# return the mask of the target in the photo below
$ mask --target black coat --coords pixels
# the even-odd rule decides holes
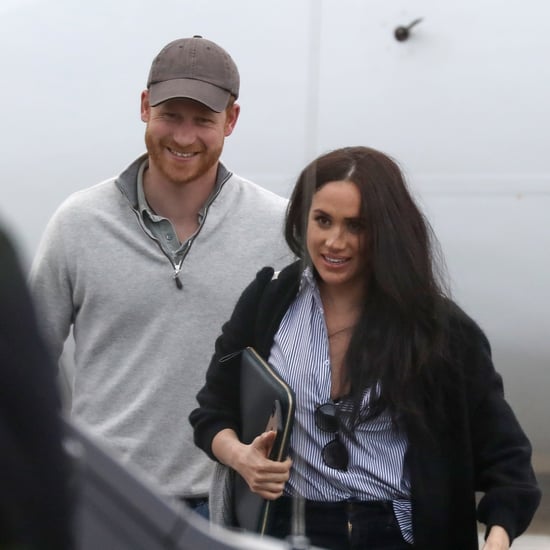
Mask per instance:
[[[33,550],[65,550],[71,547],[71,506],[69,494],[69,462],[62,448],[62,423],[59,415],[60,403],[55,378],[55,369],[38,330],[34,311],[25,281],[12,246],[4,234],[0,232],[0,548],[16,543]]]
[[[477,507],[477,519],[489,527],[496,524],[504,527],[512,539],[520,535],[527,527],[540,501],[540,494],[531,465],[531,447],[514,414],[504,398],[501,378],[496,372],[492,363],[489,344],[481,329],[454,304],[450,321],[450,354],[454,363],[448,368],[439,368],[438,392],[445,404],[446,415],[427,415],[428,431],[411,422],[405,426],[409,443],[406,460],[411,480],[412,515],[415,549],[477,549],[476,492],[484,493]],[[211,448],[212,439],[221,429],[230,428],[239,433],[239,356],[219,362],[247,346],[253,346],[266,359],[269,355],[274,337],[285,313],[298,292],[301,265],[297,263],[288,267],[272,280],[273,269],[263,268],[242,295],[216,343],[215,353],[206,375],[206,383],[197,396],[200,407],[191,413],[190,420],[195,428],[195,443],[214,459]]]

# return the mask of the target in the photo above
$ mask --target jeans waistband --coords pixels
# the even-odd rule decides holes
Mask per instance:
[[[363,501],[351,498],[346,500],[330,502],[324,501],[316,501],[305,499],[305,505],[306,509],[318,509],[330,511],[336,511],[340,510],[349,511],[356,509],[360,509],[386,512],[393,511],[393,502],[390,500],[381,500]],[[292,503],[293,497],[283,496],[277,500],[289,505]]]

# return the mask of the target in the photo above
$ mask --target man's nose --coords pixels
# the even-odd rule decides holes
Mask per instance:
[[[174,131],[173,138],[176,143],[181,146],[186,146],[191,144],[195,142],[196,138],[196,129],[194,125],[189,122],[185,121],[180,123]]]

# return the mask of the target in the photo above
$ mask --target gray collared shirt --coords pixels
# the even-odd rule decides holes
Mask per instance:
[[[146,158],[139,168],[137,176],[137,193],[138,209],[144,223],[147,228],[155,237],[159,242],[165,254],[171,259],[175,266],[180,266],[194,238],[198,232],[206,214],[208,207],[221,188],[228,175],[227,171],[219,169],[214,189],[203,207],[198,214],[198,228],[186,241],[180,242],[175,229],[170,219],[160,216],[153,211],[147,201],[145,196],[144,185],[144,173],[148,166],[148,161]]]

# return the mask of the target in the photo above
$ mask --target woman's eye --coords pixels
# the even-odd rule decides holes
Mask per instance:
[[[315,220],[318,224],[319,225],[323,227],[327,226],[330,224],[330,220],[325,216],[320,215],[315,217]]]
[[[358,220],[353,220],[348,223],[348,227],[351,233],[358,233],[362,231],[364,228],[364,224],[362,221]]]

